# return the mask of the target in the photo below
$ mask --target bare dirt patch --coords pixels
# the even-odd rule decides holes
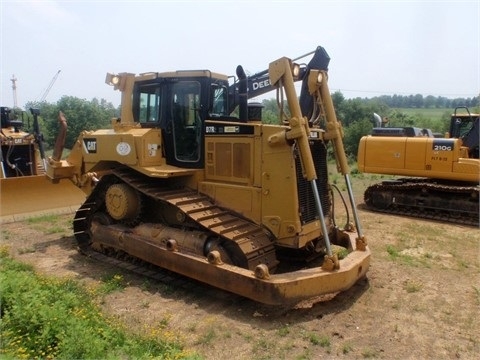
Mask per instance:
[[[55,276],[71,276],[86,284],[101,283],[107,274],[122,274],[126,287],[106,295],[103,305],[104,311],[138,332],[160,331],[182,341],[186,349],[193,350],[207,359],[311,359],[339,357],[347,359],[370,358],[448,359],[455,358],[472,359],[480,357],[480,265],[480,230],[475,228],[376,214],[360,211],[364,231],[372,251],[372,263],[367,278],[346,292],[309,301],[292,308],[266,306],[195,283],[180,287],[154,281],[90,259],[78,253],[71,230],[50,232],[48,223],[40,225],[23,222],[2,225],[2,245],[7,245],[15,258],[34,265],[39,272]],[[61,215],[60,221],[67,224],[73,215]]]

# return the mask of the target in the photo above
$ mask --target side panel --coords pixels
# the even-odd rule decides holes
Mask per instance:
[[[371,173],[396,174],[400,170],[405,168],[406,138],[400,137],[382,137],[366,136],[361,139],[362,145],[359,149],[361,150],[361,154],[359,157],[359,169],[364,172]]]
[[[358,159],[358,168],[360,172],[405,176],[424,177],[439,179],[479,182],[480,164],[479,159],[469,159],[461,158],[461,144],[459,139],[443,139],[423,137],[388,137],[366,136],[360,140]]]
[[[292,239],[297,238],[297,234],[302,233],[302,228],[299,217],[299,205],[297,193],[296,170],[292,147],[284,143],[270,144],[268,139],[282,129],[277,126],[273,126],[263,125],[263,139],[262,176],[262,223],[277,237],[279,245],[284,242],[288,246],[292,246]]]
[[[138,155],[136,150],[133,132],[127,132],[117,133],[113,130],[100,130],[90,133],[83,133],[81,139],[80,139],[85,163],[94,165],[101,161],[116,161],[123,164],[130,165],[136,165],[138,161]]]
[[[83,157],[87,167],[87,171],[100,162],[112,161],[131,166],[161,166],[166,164],[162,154],[161,130],[157,129],[139,128],[135,128],[124,131],[106,130],[99,130],[92,132],[84,132],[79,140]]]
[[[137,138],[136,145],[137,150],[139,159],[139,166],[147,166],[160,165],[165,164],[165,160],[162,156],[162,149],[161,134],[159,129],[152,129],[147,133],[143,136]]]
[[[426,156],[428,145],[424,138],[417,138],[413,137],[411,138],[406,138],[405,153],[405,168],[414,171],[421,171],[425,170]]]
[[[259,143],[260,133],[260,126],[251,124],[207,121],[206,125],[205,148],[205,181],[201,181],[199,185],[199,191],[207,195],[213,199],[221,206],[227,207],[257,223],[261,223],[261,210],[262,206],[261,189],[258,185],[258,177],[260,162],[260,151],[257,147]]]
[[[205,168],[207,180],[225,181],[235,183],[249,185],[253,184],[254,164],[253,156],[254,152],[254,141],[253,137],[248,138],[240,137],[206,137],[206,161]]]

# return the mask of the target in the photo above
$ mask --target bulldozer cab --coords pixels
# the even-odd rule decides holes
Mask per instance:
[[[6,178],[35,175],[38,173],[37,165],[38,161],[38,155],[35,150],[35,140],[34,136],[23,130],[24,122],[23,123],[24,113],[6,107],[1,107],[1,133],[0,137],[1,153],[1,173],[0,178]]]
[[[22,117],[20,120],[18,113],[11,109],[7,107],[2,107],[0,108],[1,120],[1,128],[3,129],[11,127],[13,127],[17,133],[18,133],[23,126],[23,114],[22,112]]]
[[[210,71],[197,71],[160,74],[156,78],[135,83],[133,94],[133,118],[143,127],[162,128],[163,151],[167,164],[184,168],[202,168],[204,164],[204,155],[202,150],[204,146],[204,122],[206,118],[214,116],[218,117],[227,116],[228,86],[227,79],[215,78]]]
[[[52,184],[45,176],[45,168],[42,159],[42,138],[37,125],[35,133],[29,133],[24,127],[24,122],[26,115],[25,111],[1,106],[0,158],[0,223],[14,222],[28,217],[51,213],[72,213],[85,199],[83,192],[66,179],[58,184]],[[34,118],[39,114],[37,110],[31,109]]]

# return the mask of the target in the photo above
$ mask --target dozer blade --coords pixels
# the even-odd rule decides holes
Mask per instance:
[[[55,184],[51,182],[43,175],[30,176],[6,178],[0,179],[0,223],[6,223],[18,221],[31,217],[49,214],[57,214],[74,213],[85,200],[85,194],[68,180],[63,180]]]

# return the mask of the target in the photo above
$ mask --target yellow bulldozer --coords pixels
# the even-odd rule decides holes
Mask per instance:
[[[328,66],[330,58],[323,47],[294,60],[284,57],[270,63],[268,70],[250,76],[238,65],[234,82],[230,83],[228,76],[207,70],[176,71],[135,75],[130,73],[107,74],[106,82],[122,93],[121,117],[112,119],[112,128],[82,132],[66,160],[48,159],[47,174],[53,180],[70,179],[87,194],[87,199],[78,210],[73,221],[74,233],[81,251],[141,260],[262,303],[271,304],[288,304],[317,296],[347,290],[366,275],[370,261],[370,251],[356,211],[342,139],[342,128],[336,117],[328,87]],[[354,220],[342,229],[336,225],[332,190],[328,179],[327,156],[329,146],[333,147],[338,170],[344,175]],[[259,103],[249,106],[248,99],[275,89],[282,116],[280,124],[262,124]],[[309,64],[299,64],[294,61],[313,54]],[[296,96],[295,81],[302,81],[301,96]],[[238,116],[232,115],[238,106]]]
[[[39,129],[38,122],[39,110],[34,108],[30,109],[33,116],[33,133],[24,130],[26,112],[1,106],[1,120],[0,143],[1,149],[0,168],[0,223],[12,222],[35,216],[47,214],[73,213],[80,204],[84,201],[85,197],[83,193],[69,181],[63,180],[56,184],[52,184],[45,175],[45,156],[42,136]]]

